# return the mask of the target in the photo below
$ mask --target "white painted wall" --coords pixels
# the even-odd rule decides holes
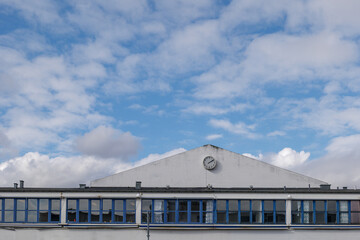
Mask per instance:
[[[252,185],[255,187],[308,187],[309,183],[312,187],[317,187],[325,182],[290,171],[232,152],[211,145],[207,145],[180,154],[153,162],[146,165],[135,168],[91,182],[91,187],[109,187],[111,186],[134,187],[136,181],[141,181],[143,187],[165,187],[168,185],[171,187],[205,187],[209,184],[215,187],[221,187],[225,188],[236,187],[248,187]],[[217,165],[215,169],[211,170],[206,170],[203,166],[203,159],[207,156],[213,156],[217,161]]]
[[[359,230],[224,230],[150,230],[150,240],[208,240],[232,240],[236,239],[257,240],[261,240],[265,239],[270,240],[304,240],[302,239],[311,240],[348,240],[359,239]],[[146,240],[146,230],[140,229],[65,229],[0,229],[0,240],[7,240],[79,240],[110,240],[114,239],[135,240]]]

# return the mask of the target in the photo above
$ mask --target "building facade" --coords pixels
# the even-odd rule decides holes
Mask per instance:
[[[147,239],[148,231],[151,239],[255,239],[357,239],[360,232],[360,191],[347,189],[331,189],[328,183],[296,173],[210,145],[201,147],[133,169],[93,181],[89,187],[83,185],[79,188],[0,188],[0,239]]]

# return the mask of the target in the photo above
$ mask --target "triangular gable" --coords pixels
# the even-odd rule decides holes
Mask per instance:
[[[194,149],[169,157],[138,167],[125,171],[100,179],[95,180],[91,182],[91,187],[134,187],[136,181],[141,181],[143,187],[205,187],[209,185],[220,188],[247,187],[251,186],[256,187],[308,187],[309,183],[313,187],[319,187],[320,184],[327,184],[325,182],[300,174],[254,159],[211,145],[206,145],[201,147]],[[212,170],[205,170],[203,163],[203,159],[208,156],[213,156],[217,162],[216,167]]]

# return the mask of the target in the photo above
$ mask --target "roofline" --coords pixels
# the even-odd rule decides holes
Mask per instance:
[[[66,192],[88,193],[97,192],[112,192],[125,193],[132,192],[155,193],[303,193],[312,194],[319,193],[323,194],[327,193],[336,194],[360,194],[360,189],[332,189],[310,188],[215,188],[201,187],[193,188],[181,187],[173,188],[151,187],[143,187],[139,189],[132,187],[87,187],[85,188],[16,188],[0,188],[0,193],[8,192],[19,193],[42,192],[57,192],[61,193]]]

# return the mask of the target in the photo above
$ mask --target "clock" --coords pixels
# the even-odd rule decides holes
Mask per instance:
[[[215,157],[209,156],[208,156],[204,158],[203,163],[205,169],[210,170],[214,169],[215,168],[217,163],[216,159],[213,158]]]

